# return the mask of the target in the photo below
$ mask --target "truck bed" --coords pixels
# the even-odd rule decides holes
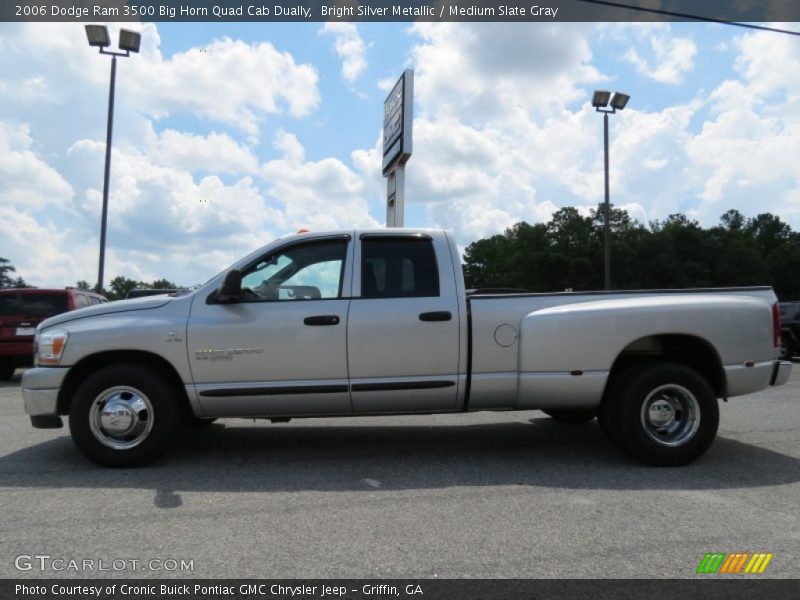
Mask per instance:
[[[685,324],[678,315],[671,317],[668,326],[664,321],[669,315],[663,311],[664,305],[712,305],[722,298],[740,297],[762,303],[766,314],[776,299],[771,287],[765,286],[749,287],[538,293],[479,293],[468,296],[470,325],[469,392],[465,405],[468,410],[518,409],[523,407],[542,408],[553,405],[560,407],[587,407],[599,403],[612,364],[606,363],[617,356],[607,348],[619,325],[616,319],[604,320],[611,330],[602,332],[604,307],[634,312],[638,309],[649,313],[653,334],[684,331],[693,336],[703,329],[703,315],[684,314]],[[743,346],[737,339],[741,331],[740,323],[732,322],[729,331],[708,331],[708,335],[720,338],[722,347],[731,348],[728,356],[720,357],[723,366],[734,366],[754,357],[737,355],[735,349]],[[748,393],[757,382],[755,378],[732,390],[728,394]],[[647,297],[656,299],[649,309],[639,306]],[[591,303],[591,310],[581,310],[579,305]],[[522,324],[526,318],[531,323],[526,331]],[[765,348],[764,362],[773,349]],[[771,368],[764,363],[762,377]],[[534,382],[525,389],[525,379]],[[581,324],[575,323],[580,312]],[[631,338],[624,346],[637,341]],[[732,306],[726,305],[724,310],[732,310]]]

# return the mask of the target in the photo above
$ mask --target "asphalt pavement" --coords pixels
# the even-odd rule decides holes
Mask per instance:
[[[23,409],[18,372],[14,381],[0,384],[0,577],[202,577],[385,578],[692,577],[705,552],[768,552],[774,555],[762,578],[800,576],[800,375],[796,372],[786,385],[722,404],[719,437],[706,455],[691,466],[664,469],[637,465],[611,447],[594,422],[579,426],[560,425],[539,411],[433,416],[295,420],[284,425],[231,419],[178,437],[174,451],[147,469],[115,470],[94,466],[73,446],[67,430],[33,430]]]

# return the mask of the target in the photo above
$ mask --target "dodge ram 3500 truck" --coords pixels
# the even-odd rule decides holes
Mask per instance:
[[[277,421],[298,417],[442,413],[539,409],[564,422],[584,422],[595,417],[611,442],[638,460],[655,465],[683,465],[701,456],[715,438],[719,417],[717,399],[751,393],[787,382],[792,364],[779,360],[780,318],[775,296],[769,287],[714,290],[466,295],[457,246],[449,233],[436,230],[386,229],[294,235],[274,242],[244,258],[194,291],[108,303],[56,316],[41,323],[36,330],[35,367],[23,375],[24,404],[34,427],[61,427],[61,415],[68,415],[72,439],[89,458],[108,466],[137,466],[153,460],[166,449],[180,423],[226,417],[268,418]]]

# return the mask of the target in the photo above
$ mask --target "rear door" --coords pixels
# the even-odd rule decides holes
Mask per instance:
[[[440,411],[453,410],[456,406],[459,378],[459,320],[455,278],[450,264],[438,265],[436,256],[450,257],[446,238],[421,234],[376,233],[362,234],[356,249],[353,299],[350,308],[347,337],[349,368],[353,411],[361,413]]]

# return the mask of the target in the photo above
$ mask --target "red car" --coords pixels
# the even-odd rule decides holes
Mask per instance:
[[[106,302],[106,297],[87,291],[73,288],[55,289],[21,288],[23,289],[0,289],[0,380],[7,380],[12,378],[16,368],[32,365],[34,335],[36,326],[45,319],[61,313]]]

